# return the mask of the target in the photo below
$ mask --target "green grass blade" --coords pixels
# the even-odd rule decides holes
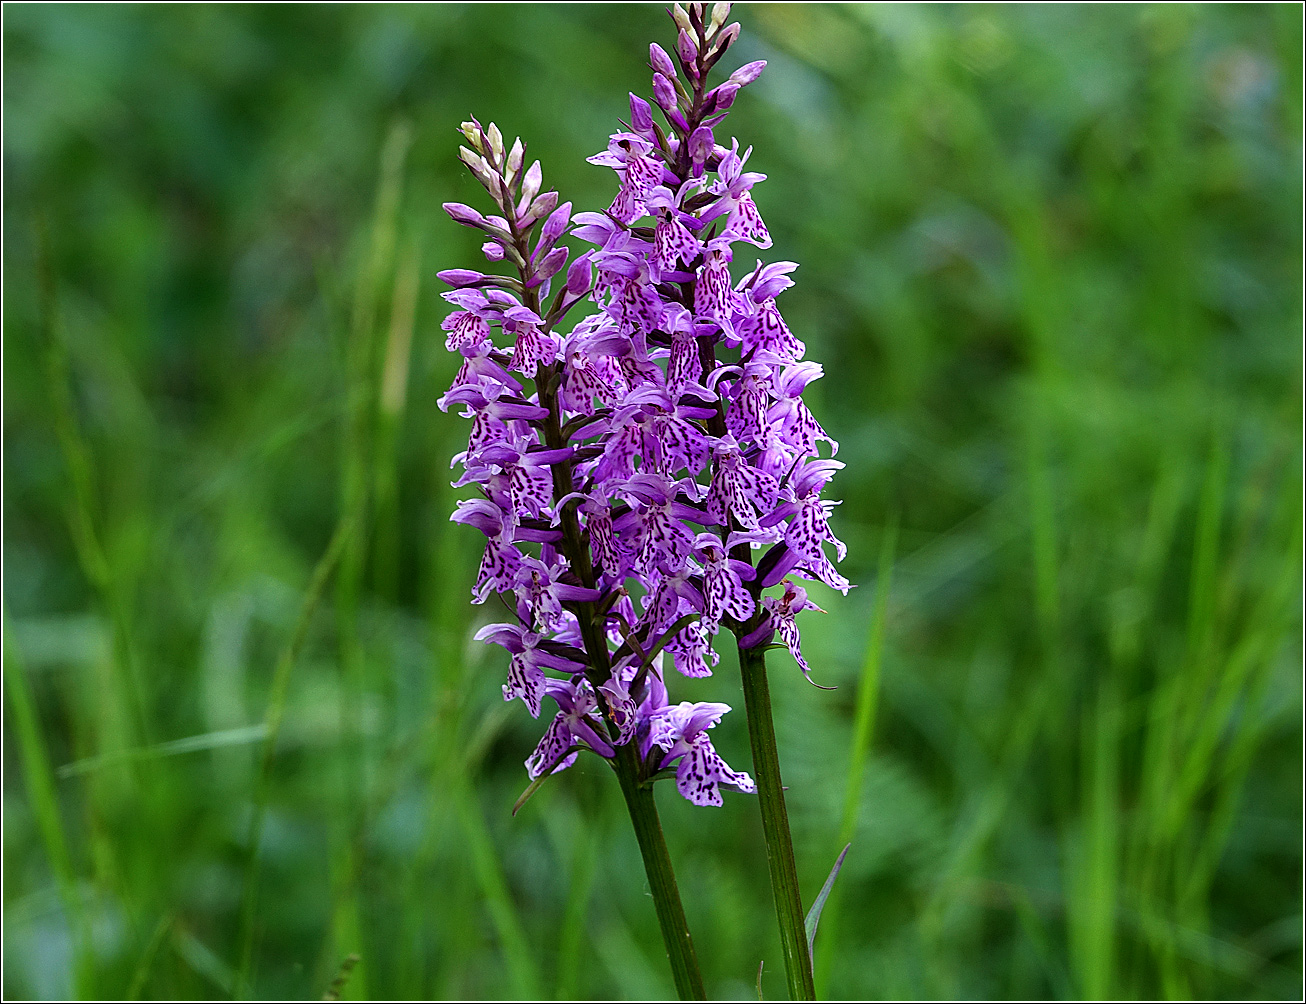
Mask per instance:
[[[88,928],[59,808],[56,787],[34,701],[21,658],[7,625],[9,618],[5,612],[3,636],[4,687],[10,712],[5,721],[7,727],[12,725],[17,736],[27,797],[65,910],[74,946],[75,976],[73,986],[79,997],[92,997],[93,962]]]
[[[177,954],[192,970],[228,996],[232,996],[238,999],[244,996],[238,989],[239,974],[231,969],[223,959],[206,944],[189,931],[175,924],[172,929],[173,933],[173,945]]]
[[[150,746],[113,751],[93,757],[83,758],[60,766],[57,770],[58,777],[64,779],[84,775],[102,768],[129,761],[138,761],[250,744],[265,739],[268,733],[266,722],[253,725],[231,728],[167,741]]]
[[[459,777],[453,780],[450,793],[462,830],[471,865],[502,948],[507,966],[511,996],[520,999],[539,999],[539,978],[515,904],[512,900],[493,840],[481,809],[465,778]]]
[[[558,1000],[573,1000],[578,998],[587,918],[597,870],[601,843],[597,830],[597,821],[589,816],[583,816],[569,800],[553,799],[543,820],[556,858],[567,862],[567,891],[558,943],[554,998]]]
[[[848,776],[838,840],[841,845],[849,845],[854,837],[866,765],[873,735],[880,688],[880,680],[887,613],[900,518],[895,514],[887,526],[881,545],[869,637],[860,675]],[[824,995],[837,943],[840,893],[835,891],[825,909],[826,933],[820,954],[814,958],[818,995]]]
[[[245,874],[242,897],[239,943],[241,956],[234,980],[235,993],[237,997],[247,996],[252,960],[259,870],[258,861],[267,801],[272,761],[285,711],[291,674],[304,643],[313,617],[329,578],[340,559],[343,550],[353,531],[352,523],[341,521],[316,567],[304,596],[294,630],[275,667],[264,724],[266,729],[255,784],[253,809],[247,838]]]
[[[99,520],[100,506],[91,447],[84,433],[75,405],[68,347],[60,313],[58,283],[51,260],[48,234],[43,217],[36,224],[37,268],[40,324],[45,353],[45,376],[53,413],[54,427],[72,494],[66,506],[71,534],[83,574],[99,596],[114,626],[111,686],[105,696],[105,714],[114,720],[112,743],[128,745],[135,741],[149,741],[143,692],[132,647],[127,615],[128,603],[106,549]]]
[[[1225,512],[1225,495],[1229,458],[1228,446],[1224,436],[1218,429],[1213,435],[1199,505],[1190,583],[1187,637],[1190,658],[1198,658],[1210,643],[1214,632],[1217,600],[1217,574],[1219,566],[1220,534]]]
[[[1081,768],[1084,803],[1081,819],[1072,829],[1067,850],[1067,923],[1071,960],[1077,978],[1079,995],[1087,999],[1111,999],[1114,989],[1116,928],[1120,834],[1119,758],[1120,754],[1120,707],[1110,678],[1101,683],[1091,716],[1081,733]]]
[[[159,951],[171,930],[175,920],[172,915],[161,918],[149,940],[134,973],[125,999],[132,1001],[139,1000],[149,978]]]
[[[361,713],[370,667],[359,626],[369,548],[375,523],[374,493],[383,423],[378,412],[380,365],[378,336],[381,292],[393,267],[405,162],[412,138],[411,126],[402,120],[391,125],[380,153],[379,174],[367,251],[356,282],[345,360],[347,406],[341,445],[340,501],[342,517],[357,526],[343,550],[336,586],[336,616],[341,675],[339,710],[341,730],[340,760],[341,810],[349,822],[347,838],[333,842],[331,873],[345,881],[334,888],[334,938],[338,951],[360,951],[364,959],[356,968],[347,987],[350,994],[366,998],[370,955],[360,941],[364,930],[357,920],[362,912],[359,895],[372,756],[370,745],[363,742]]]
[[[420,283],[420,256],[415,242],[404,251],[396,269],[388,333],[381,372],[375,446],[375,542],[374,575],[377,594],[389,602],[396,601],[400,568],[399,445],[406,408],[415,316]]]

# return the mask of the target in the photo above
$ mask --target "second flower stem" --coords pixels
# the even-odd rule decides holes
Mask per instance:
[[[815,1000],[812,964],[805,931],[805,921],[781,776],[766,669],[764,648],[740,649],[739,657],[751,749],[774,901],[779,927],[790,996],[795,1000]]]

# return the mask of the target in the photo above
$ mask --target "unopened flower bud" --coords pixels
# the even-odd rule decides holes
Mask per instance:
[[[539,160],[535,160],[527,171],[522,183],[521,194],[521,204],[523,208],[529,205],[539,192],[542,182],[542,168]]]
[[[502,261],[505,255],[504,248],[496,241],[493,240],[485,242],[482,246],[482,251],[488,261]]]
[[[766,65],[766,60],[758,60],[745,64],[732,73],[727,82],[733,84],[737,87],[744,87],[757,79]]]
[[[671,13],[676,25],[682,30],[687,32],[693,29],[688,15],[679,3],[673,5]]]
[[[484,274],[476,271],[464,269],[451,269],[438,272],[437,277],[447,284],[458,288],[478,285],[487,278]]]
[[[550,278],[563,268],[569,255],[568,249],[564,247],[554,248],[537,266],[533,278],[540,281]]]
[[[460,124],[460,130],[467,139],[470,144],[479,151],[481,147],[480,129],[478,124],[474,119]]]
[[[544,193],[534,200],[526,214],[519,219],[519,226],[529,226],[553,211],[557,205],[559,197],[557,191],[550,191]]]
[[[711,128],[707,126],[699,126],[688,139],[690,159],[697,164],[704,164],[712,154],[715,144]]]
[[[649,103],[631,92],[630,96],[631,127],[637,134],[646,135],[652,132],[653,120]]]
[[[486,221],[481,213],[466,205],[454,202],[443,203],[443,208],[456,222],[470,226],[475,226]]]
[[[587,251],[574,261],[568,270],[566,281],[566,285],[568,292],[575,296],[581,296],[588,292],[591,286],[593,270],[591,260],[592,252]]]
[[[738,86],[727,81],[712,91],[710,95],[712,102],[709,106],[712,114],[723,112],[730,108],[738,91]]]
[[[698,54],[697,46],[688,32],[682,29],[677,37],[677,50],[683,64],[689,73],[694,74],[694,64]]]
[[[723,54],[738,37],[740,32],[740,24],[737,22],[726,27],[716,38],[713,42],[711,48],[712,52],[717,55]]]
[[[549,216],[541,229],[540,242],[554,243],[561,235],[569,222],[572,206],[569,202],[561,205]]]
[[[660,108],[669,113],[677,108],[677,97],[673,86],[668,78],[661,73],[655,73],[653,80],[654,97]]]
[[[495,123],[491,122],[487,130],[487,137],[496,161],[501,162],[504,156],[504,144],[502,135],[499,129]]]
[[[711,31],[719,29],[725,22],[729,16],[732,6],[730,2],[716,2],[713,6],[711,13],[709,26]]]
[[[506,172],[510,175],[516,174],[521,169],[524,159],[524,145],[519,136],[515,141],[509,153],[506,164]]]
[[[650,48],[650,63],[653,69],[669,78],[674,78],[676,74],[673,61],[662,47],[656,43],[651,43]]]

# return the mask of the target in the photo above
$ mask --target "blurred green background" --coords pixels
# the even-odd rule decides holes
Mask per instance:
[[[472,265],[477,247],[438,205],[483,198],[456,163],[456,124],[471,112],[523,137],[576,209],[606,206],[614,177],[586,163],[647,83],[647,42],[673,38],[660,6],[7,6],[4,21],[4,996],[321,997],[356,952],[344,997],[666,997],[672,986],[616,780],[585,759],[511,818],[541,724],[500,700],[503,655],[469,641],[493,610],[468,603],[481,535],[450,523],[449,457],[465,442],[466,424],[433,405],[456,367],[442,346],[439,268]],[[828,375],[809,392],[813,409],[842,445],[835,528],[849,543],[847,600],[821,589],[802,629],[821,692],[778,655],[771,670],[801,878],[810,902],[847,833],[854,844],[818,940],[819,985],[829,997],[1300,997],[1301,987],[1301,10],[1298,6],[1017,7],[754,6],[737,8],[745,33],[728,62],[770,61],[729,120],[769,179],[756,193],[781,258],[803,263],[781,306]],[[744,795],[697,810],[660,785],[658,797],[710,994],[731,997],[784,994],[756,805]],[[678,683],[677,698],[742,704],[732,652],[712,680]],[[728,761],[749,765],[742,710],[715,734]]]

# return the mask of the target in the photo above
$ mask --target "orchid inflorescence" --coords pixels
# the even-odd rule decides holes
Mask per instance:
[[[521,139],[508,146],[495,124],[463,123],[461,158],[498,207],[492,216],[455,202],[444,205],[455,221],[483,232],[485,259],[513,267],[509,275],[458,269],[439,273],[450,286],[447,347],[463,356],[461,367],[440,407],[462,406],[473,426],[457,486],[476,485],[479,496],[459,502],[453,520],[475,526],[488,538],[473,592],[476,603],[501,593],[515,619],[483,628],[476,636],[512,653],[504,699],[520,699],[537,718],[547,697],[560,709],[525,765],[532,779],[565,769],[585,749],[611,759],[618,748],[635,742],[643,779],[675,775],[679,793],[699,805],[720,805],[720,788],[755,791],[752,777],[725,764],[707,734],[730,708],[721,703],[669,703],[664,656],[686,678],[709,676],[718,660],[711,639],[725,626],[744,650],[769,645],[777,634],[810,680],[795,617],[814,605],[796,579],[818,580],[846,593],[849,583],[832,565],[824,544],[845,555],[827,522],[833,504],[820,494],[841,463],[820,456],[819,443],[838,450],[801,398],[804,388],[823,373],[780,316],[775,297],[792,284],[793,262],[758,263],[736,282],[730,272],[736,246],[770,247],[772,242],[750,191],[766,176],[746,169],[751,151],[715,136],[740,89],[757,79],[765,63],[750,62],[710,89],[706,77],[739,35],[726,4],[672,9],[678,30],[674,57],[655,44],[650,47],[654,100],[667,125],[658,124],[649,101],[630,95],[630,121],[591,162],[615,169],[621,187],[606,212],[577,212],[544,187],[538,160],[528,166]],[[570,251],[557,243],[570,227],[572,236],[594,245],[567,266]],[[559,324],[582,302],[590,311],[562,334]]]

